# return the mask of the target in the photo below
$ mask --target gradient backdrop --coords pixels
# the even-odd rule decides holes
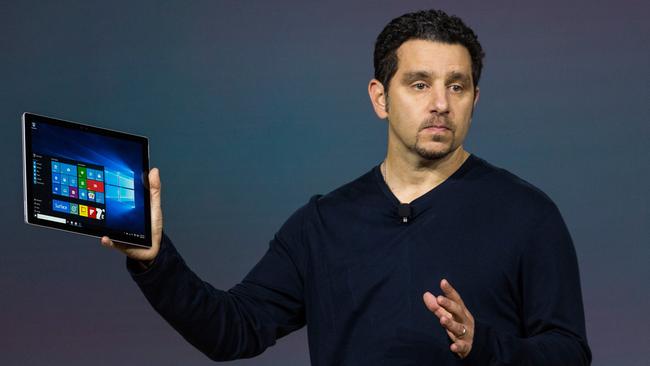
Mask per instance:
[[[193,270],[217,287],[227,289],[241,279],[265,251],[269,240],[285,219],[314,193],[326,193],[380,163],[385,152],[386,123],[375,118],[365,90],[372,73],[372,53],[375,37],[389,20],[408,11],[436,6],[461,17],[476,30],[487,54],[481,86],[481,97],[467,145],[470,151],[529,180],[549,194],[560,207],[574,239],[581,270],[588,334],[595,365],[642,366],[650,359],[649,223],[650,100],[648,3],[643,1],[412,1],[128,1],[1,1],[0,6],[0,143],[2,208],[0,212],[0,365],[203,365],[211,362],[182,339],[150,307],[124,269],[124,257],[99,246],[100,240],[23,224],[20,129],[20,113],[28,111],[150,136],[152,165],[161,168],[165,227]],[[257,359],[237,361],[232,365],[308,365],[305,329],[284,338]]]

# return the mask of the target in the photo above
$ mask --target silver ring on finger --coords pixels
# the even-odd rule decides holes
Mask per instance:
[[[461,334],[456,336],[457,339],[460,339],[464,337],[467,333],[467,328],[463,325],[462,324],[463,329]]]

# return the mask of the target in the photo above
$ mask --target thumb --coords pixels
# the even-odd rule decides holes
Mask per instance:
[[[160,206],[160,198],[161,182],[158,168],[154,168],[150,170],[148,175],[150,195],[151,197],[151,204],[153,205]]]
[[[151,222],[152,240],[154,246],[160,242],[162,238],[163,222],[161,203],[161,180],[158,168],[152,168],[149,173],[149,177],[150,202],[151,210]]]

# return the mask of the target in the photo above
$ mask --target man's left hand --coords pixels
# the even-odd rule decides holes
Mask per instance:
[[[445,278],[440,282],[440,286],[445,296],[440,295],[436,297],[427,291],[422,297],[427,308],[437,316],[440,321],[441,326],[445,329],[452,342],[450,350],[455,353],[461,358],[465,358],[470,352],[472,348],[475,324],[473,317],[464,304],[462,299],[458,293]]]

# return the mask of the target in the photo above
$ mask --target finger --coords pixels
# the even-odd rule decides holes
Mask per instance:
[[[423,295],[423,299],[427,308],[436,315],[439,319],[443,316],[449,316],[450,318],[454,318],[452,314],[444,308],[440,306],[435,296],[430,293],[431,292],[427,292]]]
[[[103,236],[100,241],[101,245],[108,248],[113,247],[113,243],[111,239],[109,237],[105,236]]]
[[[435,312],[435,314],[439,319],[443,317],[444,316],[446,316],[452,319],[454,318],[452,314],[444,308],[440,306],[439,305],[439,309]]]
[[[162,225],[161,195],[161,182],[159,173],[159,169],[153,168],[149,173],[149,180],[150,200],[152,219],[152,223],[157,224],[159,221]]]
[[[434,295],[433,295],[428,291],[423,294],[423,300],[425,304],[425,305],[428,309],[439,317],[437,312],[441,310],[445,311],[438,304],[436,299]]]
[[[160,206],[160,200],[161,182],[158,168],[154,168],[150,170],[148,177],[149,179],[149,186],[151,202],[151,206]]]
[[[448,280],[444,279],[442,279],[440,285],[441,288],[443,292],[447,297],[461,305],[464,306],[463,300],[462,299],[459,294],[455,289],[449,282]]]
[[[127,244],[116,241],[114,241],[107,236],[103,236],[101,239],[101,245],[105,247],[112,248],[133,259],[141,261],[150,261],[156,256],[152,254],[151,249],[137,248]]]
[[[451,339],[452,341],[456,340],[456,339],[455,335],[451,332],[449,330],[445,329],[446,332],[450,340]]]
[[[450,350],[455,353],[462,357],[465,357],[469,351],[469,342],[460,340],[456,341],[450,345]]]
[[[151,203],[151,221],[152,243],[152,247],[157,247],[161,240],[162,236],[163,222],[161,204],[161,183],[159,169],[154,167],[149,173],[150,205]]]
[[[126,249],[124,245],[118,242],[116,242],[112,240],[107,236],[103,236],[101,239],[101,245],[108,248],[114,249],[125,254],[127,254]]]
[[[122,243],[116,242],[111,239],[107,236],[103,236],[101,239],[101,244],[106,247],[115,249],[120,251],[124,251],[125,246]]]
[[[456,302],[446,297],[442,296],[438,296],[436,299],[439,305],[452,315],[452,319],[454,316],[456,320],[464,321],[465,317],[464,311],[462,306]]]
[[[468,331],[466,327],[462,324],[453,320],[452,318],[445,316],[440,319],[440,324],[447,330],[452,333],[455,339],[460,339],[466,336]]]

